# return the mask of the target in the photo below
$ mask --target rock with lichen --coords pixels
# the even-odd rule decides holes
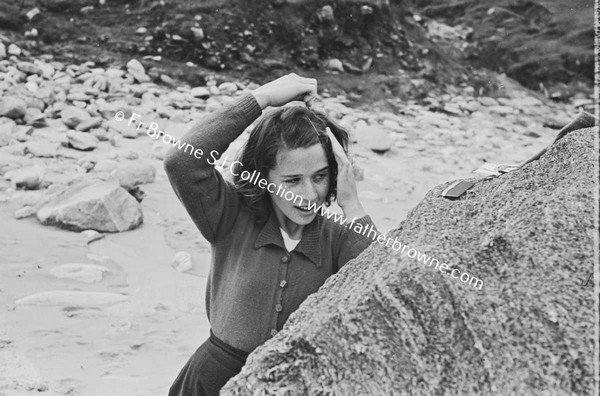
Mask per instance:
[[[242,371],[223,388],[221,395],[311,394],[364,395],[498,394],[511,395],[551,394],[574,395],[593,394],[594,352],[594,288],[578,285],[593,271],[594,239],[594,166],[597,158],[593,145],[599,130],[591,127],[575,130],[554,143],[541,158],[491,180],[474,179],[475,185],[457,201],[444,198],[440,194],[450,183],[434,188],[390,236],[447,266],[444,273],[430,264],[377,242],[331,277],[291,315],[283,330],[252,353]],[[452,277],[453,269],[484,281],[481,288]]]

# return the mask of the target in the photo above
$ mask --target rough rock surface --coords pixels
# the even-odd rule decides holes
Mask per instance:
[[[282,331],[252,353],[241,373],[230,380],[221,393],[225,395],[314,394],[374,395],[393,394],[429,395],[434,394],[501,394],[520,395],[543,394],[579,395],[593,393],[594,298],[592,289],[579,287],[577,279],[586,279],[593,267],[594,207],[594,139],[598,132],[597,127],[574,131],[557,142],[540,158],[515,171],[490,180],[479,179],[461,199],[452,201],[439,195],[450,183],[434,188],[390,236],[484,281],[481,291],[391,248],[375,243],[326,282],[320,291],[310,296],[290,318]]]
[[[42,206],[37,213],[38,220],[44,225],[55,225],[69,230],[82,231],[90,229],[105,232],[119,232],[134,229],[142,223],[143,219],[142,209],[136,200],[116,183],[99,181],[88,179],[75,184]]]

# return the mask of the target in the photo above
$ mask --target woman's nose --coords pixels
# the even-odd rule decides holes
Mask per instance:
[[[312,181],[308,181],[302,184],[302,188],[300,192],[300,196],[305,200],[314,202],[318,200],[318,192],[316,188],[316,187]]]

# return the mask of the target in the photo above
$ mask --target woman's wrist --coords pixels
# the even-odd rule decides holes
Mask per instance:
[[[345,217],[350,219],[357,218],[361,218],[368,214],[367,213],[362,206],[362,204],[358,201],[351,204],[346,205],[342,206],[340,205]]]
[[[251,92],[262,110],[268,107],[268,99],[259,93],[259,92],[253,91]]]

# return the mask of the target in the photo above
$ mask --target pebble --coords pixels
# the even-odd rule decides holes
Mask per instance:
[[[513,114],[515,113],[515,109],[510,106],[499,105],[495,106],[488,106],[486,109],[492,113],[494,113],[502,115]]]
[[[190,94],[194,97],[204,99],[208,99],[211,95],[211,94],[208,88],[204,87],[195,87],[191,89]]]
[[[45,116],[39,109],[31,107],[27,109],[23,118],[26,124],[27,125],[39,128],[46,126],[47,124]]]
[[[64,290],[55,290],[36,293],[22,298],[15,301],[15,305],[20,306],[32,305],[35,306],[69,306],[92,307],[110,305],[127,301],[128,297],[122,294],[103,292],[75,291]]]
[[[76,130],[83,132],[86,132],[90,130],[90,129],[97,128],[101,126],[103,121],[101,117],[93,117],[82,121],[76,126]]]
[[[21,55],[21,50],[16,44],[12,43],[8,46],[8,51],[7,51],[9,55],[13,55],[17,56]]]
[[[204,39],[204,33],[203,29],[195,27],[192,27],[190,28],[196,41],[200,41]]]
[[[344,68],[343,64],[339,59],[333,58],[334,59],[329,59],[325,64],[326,69],[343,73],[344,72]]]
[[[380,128],[372,126],[362,126],[355,129],[353,133],[357,140],[358,144],[375,152],[381,153],[387,151],[392,147],[393,141],[387,132]]]
[[[85,151],[92,150],[98,147],[99,141],[94,135],[87,133],[73,130],[69,130],[66,134],[68,141],[69,145],[75,149]]]
[[[51,268],[49,272],[53,276],[57,278],[66,279],[87,283],[94,283],[102,280],[104,272],[110,272],[109,268],[103,266],[77,263],[72,263],[70,264],[65,264]]]
[[[486,106],[497,106],[499,105],[498,101],[490,97],[479,97],[478,100],[481,105]]]
[[[58,151],[60,144],[57,142],[51,142],[44,140],[31,140],[26,143],[26,152],[31,153],[34,157],[45,158],[53,158],[57,156]]]
[[[22,98],[11,96],[4,96],[0,101],[0,117],[7,117],[13,119],[18,119],[23,117],[26,113],[27,108],[27,104]]]
[[[135,80],[139,83],[150,82],[150,77],[146,75],[144,67],[139,61],[135,59],[131,59],[126,66],[129,74],[131,74]]]
[[[178,251],[175,255],[172,260],[171,265],[175,270],[182,273],[188,271],[193,268],[191,259],[191,255],[187,252],[183,251]]]
[[[107,172],[109,173],[118,168],[119,164],[117,161],[109,159],[104,159],[97,162],[93,169],[97,172]]]
[[[231,82],[224,82],[218,86],[218,88],[221,94],[230,95],[234,94],[238,89],[238,88],[236,84]]]
[[[16,188],[23,187],[30,190],[34,190],[39,187],[44,177],[45,173],[45,169],[38,165],[32,165],[34,166],[24,167],[8,171],[4,175],[5,180],[9,180]]]
[[[60,115],[62,120],[65,125],[71,128],[75,128],[79,124],[84,121],[89,119],[91,117],[88,112],[78,107],[74,106],[68,106],[61,111]]]
[[[35,208],[34,208],[30,206],[26,206],[19,209],[14,212],[14,216],[16,219],[20,219],[29,217],[35,214]]]
[[[156,173],[156,169],[152,164],[135,163],[133,164],[125,164],[116,169],[111,172],[111,176],[118,180],[120,186],[127,190],[130,190],[141,184],[153,183]]]
[[[42,71],[41,68],[33,63],[29,62],[18,62],[16,66],[18,70],[30,75],[42,75]]]

